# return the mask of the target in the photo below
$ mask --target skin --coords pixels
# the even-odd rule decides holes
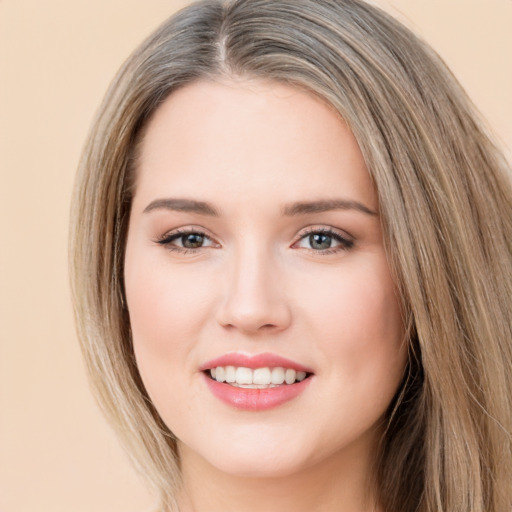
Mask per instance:
[[[126,250],[125,283],[136,358],[144,384],[160,415],[177,437],[183,473],[182,512],[224,511],[369,511],[378,508],[367,485],[385,413],[403,375],[407,352],[399,302],[385,255],[375,191],[355,138],[339,116],[318,98],[286,85],[254,80],[196,82],[170,95],[151,119],[142,142]],[[224,403],[210,393],[199,367],[209,360],[231,352],[254,354],[272,352],[313,369],[310,383],[300,395],[280,406],[264,411],[242,411]],[[335,199],[349,201],[349,207],[287,215],[282,211],[291,203]],[[157,200],[177,197],[210,203],[219,215],[169,209]],[[191,251],[183,248],[189,238],[173,237],[177,232],[204,232],[203,244]],[[322,238],[324,245],[316,245],[309,235],[325,230],[336,233]]]

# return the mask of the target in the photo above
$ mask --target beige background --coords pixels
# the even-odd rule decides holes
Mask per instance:
[[[98,413],[87,387],[71,319],[66,268],[67,225],[71,185],[80,150],[94,111],[116,69],[137,43],[168,15],[187,2],[174,0],[0,0],[0,512],[131,512],[148,510],[154,501],[138,481],[115,438]],[[381,0],[376,2],[387,7],[431,42],[450,65],[498,133],[510,153],[512,146],[512,0]]]

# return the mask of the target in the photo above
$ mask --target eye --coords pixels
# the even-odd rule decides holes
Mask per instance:
[[[313,228],[304,233],[302,233],[300,239],[294,245],[294,247],[307,249],[318,253],[329,254],[350,249],[354,246],[354,241],[343,235],[331,229],[321,228],[323,229]]]
[[[177,230],[167,234],[156,242],[170,250],[177,251],[185,253],[208,247],[214,247],[216,245],[210,237],[203,232],[196,230],[186,229],[188,230]]]

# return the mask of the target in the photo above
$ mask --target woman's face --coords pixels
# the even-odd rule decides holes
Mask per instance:
[[[163,420],[177,437],[182,463],[243,476],[286,476],[322,463],[354,469],[368,464],[373,455],[381,421],[402,377],[407,352],[399,304],[385,254],[375,192],[356,140],[337,114],[317,98],[289,86],[263,81],[197,82],[170,95],[149,123],[141,148],[125,258],[125,286],[137,363],[146,389]]]

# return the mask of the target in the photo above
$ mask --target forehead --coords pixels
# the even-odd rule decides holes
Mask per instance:
[[[256,80],[228,82],[199,81],[172,93],[157,110],[148,125],[141,143],[137,171],[136,194],[162,194],[200,195],[220,190],[228,194],[246,193],[248,198],[258,193],[267,194],[277,188],[291,200],[296,200],[295,194],[303,194],[307,191],[311,196],[340,195],[333,189],[341,189],[344,194],[361,196],[375,206],[375,197],[372,184],[356,140],[337,112],[316,96],[291,86],[273,82]]]

